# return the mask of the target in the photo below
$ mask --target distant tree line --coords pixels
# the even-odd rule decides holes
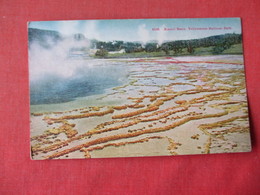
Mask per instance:
[[[147,44],[143,45],[139,42],[127,42],[119,41],[107,42],[92,40],[92,45],[96,47],[96,49],[102,49],[104,54],[107,53],[103,51],[118,51],[125,48],[126,53],[140,52],[142,51],[149,52],[153,52],[164,51],[167,56],[171,51],[177,55],[182,53],[186,50],[188,53],[193,54],[196,48],[203,47],[213,47],[212,52],[214,54],[220,54],[225,50],[231,47],[232,45],[237,44],[242,42],[242,38],[241,34],[237,34],[233,33],[234,34],[217,35],[199,39],[185,40],[180,40],[164,42],[164,43],[160,45],[155,41],[146,43]]]
[[[168,52],[172,49],[176,55],[177,54],[182,53],[184,49],[187,49],[187,52],[192,54],[195,50],[195,48],[204,47],[209,47],[213,46],[213,53],[216,54],[222,53],[225,50],[231,47],[232,45],[237,44],[242,42],[242,38],[241,34],[237,34],[233,33],[234,34],[229,34],[213,36],[199,39],[187,40],[182,40],[167,42],[162,44],[161,47],[163,51]]]
[[[61,34],[56,31],[46,30],[37,29],[33,28],[29,28],[28,31],[28,37],[29,47],[34,41],[41,45],[43,47],[47,49],[50,48],[57,43],[62,40],[62,38]]]

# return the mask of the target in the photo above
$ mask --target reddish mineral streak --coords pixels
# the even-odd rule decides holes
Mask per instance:
[[[152,139],[162,139],[165,137],[159,136],[151,136],[153,137],[148,137],[143,139],[132,141],[123,142],[115,143],[111,143],[100,146],[97,146],[85,149],[81,149],[80,151],[82,151],[86,153],[85,156],[87,158],[91,158],[91,155],[88,153],[95,150],[101,150],[106,147],[113,146],[117,147],[122,146],[129,144],[141,143],[146,142]]]
[[[169,113],[166,113],[160,117],[150,119],[146,119],[140,120],[142,119],[137,119],[133,121],[117,126],[100,130],[90,131],[84,134],[82,134],[76,137],[74,137],[65,141],[64,142],[52,145],[45,148],[36,148],[32,150],[35,152],[43,151],[45,153],[55,150],[64,146],[73,141],[78,140],[85,137],[95,134],[99,134],[105,132],[117,130],[119,129],[128,127],[139,123],[140,122],[144,122],[153,121],[161,118],[166,117],[177,112],[179,112],[187,110],[187,106],[186,108],[183,108],[178,111],[173,111]],[[199,100],[216,96],[222,95],[227,93],[228,92],[224,92],[220,93],[217,93],[205,95],[204,96],[199,98],[195,98],[189,101],[189,105],[190,104],[197,103],[198,101]],[[149,116],[157,115],[158,114],[173,108],[168,108],[168,109],[155,112],[149,115]],[[176,96],[169,96],[164,99],[165,101],[168,100],[169,100]],[[131,115],[133,116],[136,114],[138,114],[138,112],[132,112]],[[61,119],[54,119],[60,122]],[[130,116],[128,115],[124,115],[126,118]],[[163,102],[163,101],[159,101],[161,105]],[[149,110],[145,110],[144,112],[149,112]],[[125,117],[123,117],[119,115],[121,119],[123,118]],[[157,110],[158,105],[155,110]],[[147,117],[148,115],[147,115],[143,117]],[[189,93],[191,92],[186,92]],[[188,105],[188,102],[186,102],[187,103]]]
[[[196,63],[200,64],[198,63],[214,64],[222,64],[237,65],[244,65],[240,63],[223,62],[205,61],[176,61],[178,60],[174,61],[167,61],[151,60],[145,60],[141,59],[139,60],[134,60],[131,62],[149,62],[153,63],[166,64],[166,65],[169,64],[178,64],[183,63],[187,64],[192,63]]]
[[[197,116],[192,116],[185,118],[166,126],[162,127],[155,128],[143,130],[144,131],[138,131],[130,133],[125,134],[121,134],[109,136],[103,138],[99,138],[97,139],[71,148],[58,152],[55,153],[46,157],[46,159],[51,159],[59,157],[64,155],[81,149],[85,147],[86,148],[90,146],[116,140],[126,138],[134,137],[145,134],[160,132],[169,130],[181,125],[192,120],[195,120],[204,118],[219,117],[228,114],[227,112],[224,112],[216,114],[212,114]]]
[[[66,120],[70,119],[74,119],[85,118],[96,116],[103,116],[107,114],[113,113],[115,111],[111,108],[107,109],[109,110],[98,112],[88,113],[77,115],[70,115],[64,116],[60,118],[52,118],[50,119],[55,121],[58,120],[62,120],[66,119]]]

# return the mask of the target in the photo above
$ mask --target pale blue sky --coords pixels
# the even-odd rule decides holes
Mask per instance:
[[[157,40],[161,42],[168,40],[182,40],[193,39],[228,33],[241,33],[241,25],[240,18],[202,18],[198,19],[135,19],[113,20],[78,20],[56,21],[29,22],[29,28],[35,28],[58,31],[62,34],[69,35],[76,33],[83,33],[87,38],[92,39],[94,38],[99,40],[108,41],[118,40],[129,41],[141,41],[145,43],[150,40]],[[205,28],[208,30],[189,30],[189,28]],[[213,30],[208,28],[221,28],[221,30]],[[185,28],[185,30],[178,30],[175,28]],[[172,29],[166,32],[165,28]],[[160,28],[156,31],[152,28]],[[229,27],[226,29],[223,27]]]

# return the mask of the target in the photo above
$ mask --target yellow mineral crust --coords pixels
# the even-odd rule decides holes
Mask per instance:
[[[81,151],[85,158],[91,158],[91,152],[97,150],[101,150],[107,147],[112,146],[117,147],[129,144],[143,143],[153,139],[159,139],[166,138],[168,145],[168,154],[177,155],[182,154],[183,148],[187,147],[187,143],[192,142],[195,152],[211,153],[212,147],[215,147],[214,152],[225,151],[228,146],[232,152],[236,148],[240,147],[238,143],[228,140],[231,133],[235,137],[231,139],[239,139],[248,133],[249,128],[245,87],[244,73],[240,65],[232,65],[237,67],[231,70],[224,66],[219,68],[204,68],[204,65],[195,70],[192,63],[174,65],[165,63],[160,64],[160,71],[156,65],[155,59],[140,61],[136,60],[136,64],[145,62],[149,64],[135,66],[129,65],[137,69],[129,72],[129,80],[127,84],[113,88],[111,93],[100,96],[96,101],[106,101],[121,98],[125,100],[117,104],[113,104],[90,106],[74,109],[62,112],[35,112],[31,114],[32,120],[37,119],[42,121],[41,125],[45,127],[41,132],[31,137],[32,147],[32,155],[37,159],[45,158],[50,159],[64,157],[75,151]],[[175,140],[181,135],[186,137],[186,142]],[[174,91],[176,84],[181,86],[179,91]],[[178,75],[171,74],[174,71],[179,71]],[[245,144],[250,144],[245,141]],[[150,60],[152,64],[149,65]],[[84,129],[84,122],[86,126]]]

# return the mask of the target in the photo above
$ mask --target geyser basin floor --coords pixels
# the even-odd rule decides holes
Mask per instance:
[[[106,62],[120,63],[120,66],[125,66],[128,72],[128,79],[123,85],[106,90],[102,94],[89,97],[83,97],[67,103],[48,105],[31,105],[31,143],[33,159],[86,158],[145,156],[194,154],[233,152],[246,152],[251,150],[249,129],[248,114],[242,56],[209,56],[205,57],[152,58],[134,59],[102,60]]]

